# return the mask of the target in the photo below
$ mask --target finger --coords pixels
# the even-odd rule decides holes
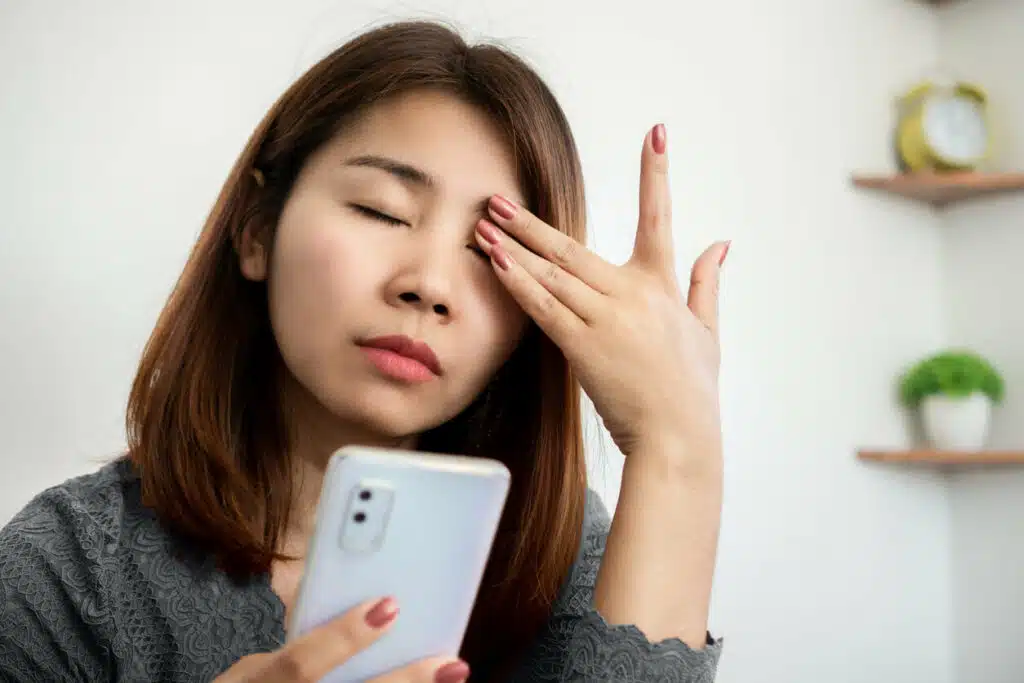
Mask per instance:
[[[476,238],[481,247],[488,252],[495,245],[500,246],[552,295],[585,322],[591,323],[604,304],[605,296],[558,265],[539,256],[512,239],[499,228],[486,219],[481,219],[477,224]]]
[[[486,244],[485,249],[491,258],[492,266],[502,284],[523,310],[541,329],[552,341],[566,352],[574,339],[586,329],[586,323],[542,285],[527,271],[500,245]]]
[[[369,646],[388,630],[398,614],[398,604],[390,597],[360,604],[337,618],[310,631],[278,652],[259,681],[318,681],[338,666]]]
[[[693,314],[714,334],[718,334],[719,327],[718,312],[720,272],[731,245],[730,241],[713,243],[696,261],[692,269],[688,297],[688,306]]]
[[[469,666],[461,660],[446,658],[431,658],[416,662],[412,664],[393,671],[385,675],[373,679],[368,683],[462,683],[467,680],[470,672]]]
[[[631,261],[670,277],[674,276],[675,269],[671,209],[671,197],[668,173],[667,134],[663,124],[658,124],[645,137],[641,160],[638,224]]]
[[[489,218],[497,225],[528,249],[572,274],[599,292],[609,295],[616,284],[618,269],[572,238],[547,224],[522,207],[499,195],[493,195],[488,202]]]

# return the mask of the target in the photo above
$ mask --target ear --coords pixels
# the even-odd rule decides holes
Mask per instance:
[[[240,270],[246,279],[257,282],[266,280],[268,272],[269,256],[269,250],[266,244],[266,231],[258,228],[254,220],[243,229],[235,243],[235,250],[239,260]]]

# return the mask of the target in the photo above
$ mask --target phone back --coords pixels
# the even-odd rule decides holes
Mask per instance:
[[[289,641],[373,597],[395,596],[399,605],[399,617],[386,635],[323,679],[325,683],[344,683],[363,681],[426,657],[458,655],[509,489],[510,475],[505,465],[492,460],[362,447],[346,447],[333,455],[325,475],[313,538],[288,634]]]

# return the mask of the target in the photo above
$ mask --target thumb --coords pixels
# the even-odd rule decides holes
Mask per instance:
[[[730,241],[712,243],[697,259],[692,269],[688,297],[688,306],[691,311],[712,334],[718,335],[719,327],[718,312],[720,272],[731,245]]]

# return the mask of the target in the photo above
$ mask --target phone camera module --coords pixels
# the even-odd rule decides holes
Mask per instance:
[[[362,512],[358,512],[352,517],[356,523],[363,523],[366,519],[366,514]]]
[[[366,501],[370,500],[372,496],[372,492],[369,490],[362,490],[359,495],[360,500]]]

